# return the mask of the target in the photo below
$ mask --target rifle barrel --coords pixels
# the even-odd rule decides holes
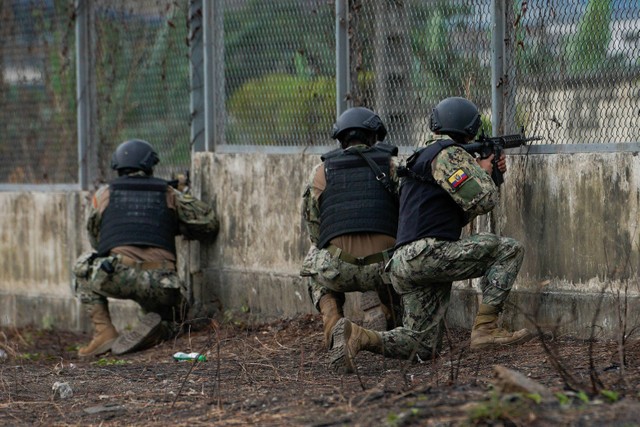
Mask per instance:
[[[516,148],[523,145],[527,142],[537,140],[541,140],[541,137],[526,137],[521,134],[516,134],[514,135],[506,135],[498,138],[502,138],[504,148]]]

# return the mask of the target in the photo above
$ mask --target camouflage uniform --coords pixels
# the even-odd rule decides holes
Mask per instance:
[[[175,270],[176,255],[161,248],[143,248],[131,246],[115,247],[107,257],[97,257],[95,253],[87,253],[79,257],[73,269],[75,278],[74,287],[76,295],[82,303],[88,305],[107,304],[107,297],[135,300],[145,312],[154,312],[160,314],[163,320],[175,320],[183,315],[181,306],[186,300],[185,290]],[[217,216],[213,208],[189,195],[168,187],[167,192],[167,204],[176,211],[181,234],[187,239],[202,238],[216,234],[219,227]],[[104,186],[97,191],[93,198],[87,227],[92,247],[97,250],[102,216],[109,199],[109,186]],[[145,269],[123,264],[124,257],[131,263],[132,258],[141,265],[148,264],[157,265],[157,268]]]
[[[417,354],[422,359],[431,358],[441,345],[444,318],[450,297],[452,281],[462,280],[479,277],[484,304],[502,307],[514,282],[523,260],[523,247],[516,240],[487,233],[480,233],[455,241],[442,240],[430,237],[418,239],[403,245],[396,249],[389,267],[394,289],[401,295],[404,313],[402,327],[381,334],[384,353],[388,357],[409,358]],[[490,176],[478,165],[474,158],[459,147],[452,146],[443,150],[435,157],[432,169],[432,175],[438,185],[447,191],[468,216],[468,222],[476,216],[490,212],[498,201],[498,191]],[[469,175],[466,184],[458,191],[452,190],[451,179],[461,169]]]
[[[376,263],[365,265],[358,265],[343,261],[339,257],[339,253],[333,254],[326,249],[320,249],[316,247],[320,233],[320,213],[319,198],[322,190],[317,188],[314,183],[319,168],[323,168],[323,163],[319,163],[310,174],[309,182],[303,195],[303,217],[312,245],[303,263],[300,275],[308,278],[307,284],[309,293],[314,306],[319,310],[319,300],[328,293],[332,293],[344,302],[344,292],[356,292],[377,291],[381,298],[393,291],[387,287],[391,284],[384,270],[384,266],[388,258]],[[396,158],[392,156],[390,178],[394,192],[397,196],[398,183]],[[395,239],[388,237],[385,249],[392,249]],[[393,296],[384,302],[389,303]],[[354,148],[367,146],[354,146]]]

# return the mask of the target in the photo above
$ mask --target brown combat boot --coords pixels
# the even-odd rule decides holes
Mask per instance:
[[[511,332],[497,326],[499,308],[481,303],[471,334],[471,341],[470,345],[471,349],[485,349],[508,345],[518,345],[526,342],[533,338],[533,334],[527,329]]]
[[[365,329],[349,321],[348,319],[342,318],[336,324],[333,330],[332,337],[332,346],[329,352],[331,369],[339,373],[351,373],[355,371],[354,358],[359,351],[365,350],[380,354],[383,354],[383,346],[381,336],[378,332]]]
[[[331,294],[326,294],[321,297],[319,303],[320,311],[322,315],[324,339],[325,348],[329,350],[331,343],[331,335],[333,328],[339,319],[343,318],[343,308],[336,297]]]
[[[111,321],[107,306],[103,304],[95,304],[90,307],[89,312],[93,324],[94,330],[93,338],[89,344],[79,349],[78,354],[81,357],[87,357],[100,355],[109,351],[114,342],[118,338],[118,334]]]

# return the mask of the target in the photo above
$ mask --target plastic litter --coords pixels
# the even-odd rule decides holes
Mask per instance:
[[[178,361],[192,361],[196,360],[202,362],[206,361],[207,360],[205,355],[195,352],[190,353],[180,352],[176,352],[173,356],[174,359]]]

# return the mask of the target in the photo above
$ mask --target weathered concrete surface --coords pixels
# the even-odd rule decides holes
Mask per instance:
[[[600,335],[615,336],[619,330],[621,308],[627,306],[627,327],[639,324],[638,246],[638,218],[640,167],[638,156],[627,153],[515,155],[508,156],[509,170],[502,191],[501,205],[495,215],[477,221],[476,229],[491,229],[522,241],[528,252],[505,315],[505,322],[515,327],[537,325],[584,337],[589,336],[594,325]],[[184,242],[179,245],[181,274],[189,280],[195,299],[210,299],[214,293],[219,296],[226,310],[247,312],[260,317],[277,317],[313,312],[304,282],[297,274],[309,244],[300,213],[301,195],[310,170],[319,159],[317,154],[250,154],[198,153],[193,160],[194,194],[216,205],[221,217],[221,231],[215,243]],[[89,248],[85,230],[87,193],[32,193],[0,193],[2,232],[0,266],[0,323],[5,324],[33,324],[85,329],[86,321],[71,293],[71,266],[78,255]],[[453,325],[470,326],[478,303],[477,290],[471,280],[455,284],[448,320]],[[135,321],[135,304],[112,301],[117,326],[122,327]],[[358,299],[349,297],[348,313],[358,318]]]
[[[0,193],[0,325],[36,325],[47,328],[53,327],[78,330],[88,330],[88,318],[72,294],[72,267],[76,257],[90,248],[85,227],[89,195],[85,192],[34,192],[12,193]],[[138,306],[129,302],[113,300],[110,303],[116,327],[123,328],[135,322]]]
[[[310,169],[317,160],[319,156],[250,154],[199,154],[194,159],[194,169],[204,171],[198,175],[203,180],[195,183],[195,190],[205,200],[216,193],[216,206],[221,218],[221,230],[214,247],[201,250],[201,263],[204,274],[205,293],[212,292],[220,296],[225,306],[260,312],[269,315],[289,316],[301,312],[312,312],[313,308],[310,303],[306,288],[298,274],[302,260],[310,245],[303,224],[300,209],[302,192]]]
[[[78,327],[77,309],[70,299],[71,293],[71,261],[82,247],[82,235],[76,232],[75,224],[80,224],[84,213],[84,195],[79,193],[31,193],[2,193],[0,207],[0,242],[0,301],[2,312],[0,320],[1,324],[24,324],[33,323],[47,326],[62,324]]]
[[[491,229],[522,241],[528,252],[511,300],[519,306],[507,309],[504,320],[515,326],[557,326],[559,332],[588,336],[591,323],[614,335],[619,320],[613,319],[623,301],[616,295],[626,296],[630,307],[638,304],[638,283],[637,278],[638,252],[637,237],[640,164],[637,157],[626,153],[596,154],[509,156],[509,171],[503,188],[501,206],[490,222],[480,220],[477,229]],[[196,166],[208,171],[213,180],[202,184],[203,195],[212,194],[217,187],[217,204],[223,219],[222,231],[214,252],[202,258],[207,285],[224,300],[269,314],[283,315],[310,310],[304,284],[297,277],[297,271],[309,245],[300,218],[300,198],[308,172],[319,156],[300,155],[270,156],[263,154],[204,154],[197,157]],[[450,318],[453,324],[471,325],[477,305],[477,290],[468,282],[456,284]],[[279,189],[271,198],[256,195],[268,188]],[[353,314],[357,315],[357,299],[352,299]],[[281,295],[269,304],[270,296]],[[276,266],[277,275],[269,266]]]
[[[0,208],[0,215],[3,225],[0,230],[0,281],[13,284],[9,289],[15,294],[30,295],[58,295],[69,290],[69,282],[70,274],[69,261],[81,246],[81,237],[71,225],[83,216],[83,206],[82,195],[75,193],[3,193]]]
[[[640,290],[638,267],[640,259],[639,242],[640,159],[636,153],[610,153],[586,154],[529,155],[511,156],[507,182],[502,190],[503,194],[496,227],[502,234],[511,236],[523,242],[526,248],[525,260],[515,288],[522,310],[546,326],[558,324],[561,332],[569,331],[581,336],[588,336],[592,324],[602,330],[598,333],[617,334],[622,319],[630,325],[638,325],[638,309]]]
[[[498,228],[505,234],[518,239],[526,244],[526,256],[518,285],[519,289],[537,290],[541,287],[548,291],[555,290],[600,292],[605,286],[614,291],[619,290],[628,285],[631,291],[638,292],[638,263],[640,259],[638,234],[640,230],[639,204],[640,196],[640,159],[637,154],[625,153],[604,154],[570,154],[513,156],[507,182],[504,187]]]

